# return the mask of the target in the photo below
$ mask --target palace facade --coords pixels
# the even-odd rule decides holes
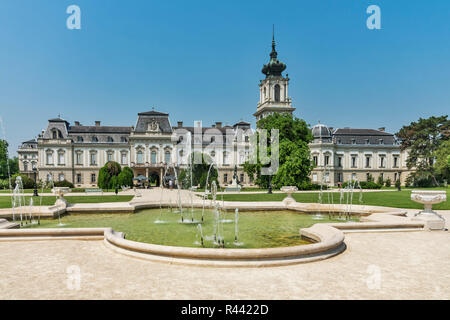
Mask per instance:
[[[35,139],[24,142],[19,148],[19,171],[24,174],[33,175],[33,167],[37,170],[38,179],[58,181],[67,180],[71,182],[77,187],[96,187],[99,170],[109,161],[116,161],[123,167],[128,166],[133,170],[135,177],[142,175],[160,183],[166,169],[172,167],[186,168],[190,152],[197,151],[207,153],[217,166],[220,184],[227,185],[232,182],[235,167],[237,167],[238,181],[244,185],[252,185],[253,181],[244,173],[242,164],[249,159],[250,148],[249,137],[252,131],[248,122],[240,121],[231,126],[217,122],[209,127],[204,127],[199,123],[189,126],[184,126],[182,121],[177,122],[176,127],[171,124],[168,113],[153,110],[137,114],[136,126],[103,126],[100,121],[95,121],[94,125],[83,125],[77,121],[72,124],[61,118],[50,119],[46,129]],[[400,178],[403,184],[406,177],[406,153],[400,150],[400,145],[393,135],[383,130],[342,128],[338,129],[329,128],[321,123],[311,128],[315,140],[310,144],[311,158],[316,167],[311,174],[311,182],[333,185],[356,178],[364,182],[370,173],[375,180],[381,175],[385,179],[390,178],[392,182]],[[292,114],[295,109],[288,94],[289,77],[282,75],[287,66],[278,60],[278,56],[273,38],[269,62],[261,69],[266,78],[259,82],[260,98],[254,115],[257,121],[275,112]]]

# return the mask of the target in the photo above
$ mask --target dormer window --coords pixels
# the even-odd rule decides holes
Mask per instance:
[[[367,144],[369,144],[369,139],[366,139],[365,142]]]
[[[81,143],[82,142],[84,141],[83,137],[79,136],[77,138],[77,142]]]
[[[127,138],[123,136],[121,138],[121,142],[124,143],[126,143],[127,142]]]
[[[379,144],[382,145],[384,144],[384,140],[383,139],[379,139]]]
[[[353,145],[356,144],[356,139],[352,139],[351,142]]]
[[[95,136],[92,137],[92,142],[98,142],[99,141],[97,137]]]
[[[107,141],[110,142],[114,142],[114,139],[110,136],[108,136]]]

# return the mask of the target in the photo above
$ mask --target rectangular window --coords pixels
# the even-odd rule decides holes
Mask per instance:
[[[90,156],[90,164],[92,165],[96,165],[97,163],[96,159],[96,155],[95,153],[91,153]]]
[[[77,165],[81,165],[82,163],[82,154],[83,153],[80,152],[76,153],[76,163]]]
[[[316,167],[318,164],[318,157],[317,156],[313,156],[313,162]]]
[[[342,157],[338,157],[338,166],[341,167],[342,167]]]
[[[60,165],[64,165],[64,153],[59,153],[58,156],[58,164]]]
[[[58,181],[63,181],[64,179],[64,174],[59,174],[58,179],[60,180]]]
[[[394,158],[394,162],[393,166],[394,168],[398,168],[398,157],[394,157],[393,160]]]
[[[244,174],[240,174],[240,182],[243,183],[244,183]]]
[[[46,164],[48,165],[52,165],[53,163],[53,157],[51,153],[47,153],[46,158]]]
[[[137,154],[137,162],[138,164],[142,164],[143,162],[143,154],[140,150]]]
[[[82,182],[82,175],[81,174],[77,174],[76,176],[76,180],[78,184],[81,184]]]
[[[121,156],[121,163],[122,165],[126,165],[127,163],[127,155],[126,153],[122,153]]]
[[[228,175],[226,174],[224,174],[223,182],[226,183],[227,183],[228,179]]]
[[[96,181],[96,174],[94,173],[92,174],[91,175],[91,183],[95,183]]]
[[[370,156],[366,156],[366,163],[365,167],[368,168],[370,168],[370,163],[371,157]]]
[[[113,161],[113,154],[112,153],[108,153],[107,156],[107,162],[109,162]]]
[[[357,158],[356,156],[352,156],[351,158],[352,168],[356,168],[357,166]]]
[[[329,156],[327,155],[326,154],[324,159],[325,161],[325,165],[328,165],[329,163]]]
[[[380,158],[380,168],[384,168],[385,166],[385,158],[386,157],[382,156]]]

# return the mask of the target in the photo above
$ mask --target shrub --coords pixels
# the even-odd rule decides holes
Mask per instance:
[[[362,189],[381,189],[382,185],[372,182],[361,181],[359,182]],[[348,182],[344,182],[342,186],[344,188],[348,186],[349,182],[347,181]],[[354,184],[353,180],[352,183],[353,184]]]
[[[16,174],[11,177],[11,182],[12,188],[15,188],[15,181],[18,176],[21,176],[22,180],[23,188],[26,189],[33,189],[35,184],[33,179],[29,178],[27,175],[20,174]]]
[[[7,189],[9,188],[9,184],[8,179],[0,179],[0,189]]]
[[[320,190],[321,187],[320,184],[308,182],[309,181],[305,181],[298,185],[298,189],[301,190]],[[323,187],[326,188],[326,186]]]
[[[130,187],[133,186],[133,179],[134,175],[132,169],[131,169],[128,167],[124,167],[122,171],[119,173],[118,178],[118,184],[121,188],[121,186],[126,186]]]
[[[395,187],[399,189],[401,187],[401,183],[399,179],[398,178],[395,182]]]
[[[378,177],[377,182],[377,184],[382,185],[384,185],[384,181],[382,176],[381,173]]]
[[[390,187],[392,182],[390,178],[387,178],[385,181],[385,185],[386,187]]]
[[[105,164],[104,168],[103,166],[99,171],[98,182],[98,187],[102,189],[108,189],[110,183],[111,177]]]
[[[63,181],[58,181],[54,183],[54,186],[57,187],[67,187],[72,188],[74,187],[73,183],[70,182],[66,180],[61,180]]]
[[[372,174],[369,173],[367,176],[367,182],[374,182],[374,178],[373,178]]]

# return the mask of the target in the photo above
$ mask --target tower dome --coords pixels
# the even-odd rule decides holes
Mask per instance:
[[[320,123],[320,122],[311,128],[314,139],[331,139],[332,135],[332,133],[330,129],[326,125]]]

